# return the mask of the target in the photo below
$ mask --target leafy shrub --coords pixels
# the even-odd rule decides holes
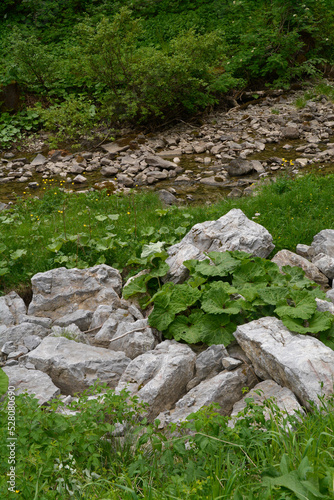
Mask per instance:
[[[38,105],[36,108],[43,123],[45,130],[55,133],[55,137],[56,141],[73,140],[79,139],[84,133],[90,131],[97,121],[98,115],[96,106],[91,101],[79,96],[70,95],[61,103],[53,105],[45,109]]]
[[[192,260],[184,262],[190,273],[189,279],[183,284],[165,283],[153,296],[147,304],[154,303],[154,308],[149,317],[149,324],[162,332],[166,338],[174,338],[192,344],[202,342],[208,345],[219,344],[228,345],[234,338],[232,334],[238,325],[266,316],[277,316],[290,331],[317,335],[327,345],[334,346],[333,337],[333,317],[330,313],[317,311],[316,297],[327,298],[316,284],[306,278],[303,270],[297,267],[283,266],[283,275],[275,263],[238,251],[233,252],[210,252],[207,259],[203,261]],[[124,290],[127,297],[138,292],[143,293],[143,276],[133,280]],[[148,274],[144,279],[148,282]]]
[[[174,39],[161,51],[154,47],[138,47],[139,39],[143,32],[142,23],[132,18],[129,10],[123,9],[111,21],[105,18],[96,26],[89,23],[80,24],[79,31],[83,57],[83,68],[91,82],[98,81],[108,90],[102,98],[107,113],[117,118],[141,120],[186,112],[193,112],[217,101],[217,93],[226,91],[237,83],[236,79],[215,67],[221,67],[224,57],[221,37],[215,32],[204,35],[198,35],[192,30]]]
[[[35,131],[41,126],[41,119],[39,111],[37,109],[29,108],[27,110],[19,112],[13,115],[7,112],[0,114],[0,148],[9,148],[13,141],[16,140],[21,139],[24,133]]]

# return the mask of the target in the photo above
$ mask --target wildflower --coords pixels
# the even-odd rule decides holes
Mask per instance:
[[[127,212],[128,216],[130,213],[131,212]]]

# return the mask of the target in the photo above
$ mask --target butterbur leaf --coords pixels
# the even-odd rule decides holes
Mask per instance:
[[[198,323],[198,327],[200,328],[201,332],[201,341],[209,345],[222,344],[227,345],[234,340],[233,332],[236,330],[236,325],[230,321],[229,315],[219,315],[205,314]]]
[[[158,268],[152,269],[151,268],[150,275],[152,277],[161,277],[166,275],[169,269],[169,267],[167,263],[165,262],[161,262]]]
[[[204,276],[214,276],[223,277],[227,276],[231,273],[240,265],[240,261],[234,258],[227,252],[211,252],[207,254],[210,257],[211,261],[207,260],[201,261],[196,267],[196,272],[198,272]]]
[[[325,331],[330,329],[333,323],[333,316],[328,312],[322,312],[316,311],[310,319],[306,322],[301,319],[295,318],[288,316],[281,317],[283,324],[290,330],[294,332],[305,334],[311,333],[315,334],[319,332]]]
[[[15,251],[10,253],[11,257],[12,260],[16,260],[22,257],[22,256],[26,255],[27,251],[23,249],[18,249]]]
[[[297,318],[306,320],[310,318],[317,308],[317,305],[315,299],[309,295],[309,293],[305,290],[294,290],[290,292],[290,296],[289,303],[287,299],[278,300],[277,306],[274,312],[279,316],[282,317],[288,316],[292,318]]]
[[[193,305],[201,296],[201,291],[186,284],[175,286],[172,292],[169,305],[169,309],[172,313],[176,314],[187,309],[189,307]]]
[[[205,312],[213,314],[238,314],[240,311],[242,306],[239,300],[232,301],[229,295],[225,289],[231,285],[223,283],[222,282],[220,287],[215,286],[203,294],[202,307]]]
[[[286,276],[286,281],[289,282],[289,285],[294,285],[299,288],[306,288],[312,286],[317,286],[316,284],[305,276],[305,272],[300,267],[283,266],[282,269]]]
[[[132,296],[138,294],[146,293],[147,289],[146,288],[146,283],[149,279],[149,275],[145,274],[142,275],[137,277],[132,280],[131,280],[129,284],[123,288],[123,299],[127,299]]]
[[[57,253],[61,248],[63,244],[63,242],[61,241],[56,241],[46,246],[46,249],[52,252],[53,252]]]
[[[155,254],[163,252],[164,248],[165,242],[157,241],[159,242],[154,243],[150,243],[146,245],[143,246],[143,249],[141,254],[141,258],[145,258]]]
[[[182,340],[190,344],[195,344],[201,341],[201,330],[195,320],[195,324],[194,324],[188,320],[190,319],[185,316],[179,315],[174,320],[169,326],[168,331],[169,335],[178,341]]]
[[[236,271],[233,277],[232,285],[237,286],[241,286],[246,283],[261,283],[266,284],[270,281],[270,277],[266,273],[264,269],[256,262],[248,262],[241,265]]]
[[[168,311],[155,305],[153,310],[150,315],[148,319],[150,326],[155,328],[160,331],[162,331],[166,330],[173,321],[175,317],[175,314]]]
[[[7,391],[8,390],[8,386],[9,380],[7,375],[0,367],[0,396],[4,395]]]
[[[258,294],[263,300],[266,304],[275,305],[276,305],[279,301],[284,300],[288,293],[288,291],[286,287],[285,288],[281,287],[267,287],[265,288],[258,288],[257,291]]]

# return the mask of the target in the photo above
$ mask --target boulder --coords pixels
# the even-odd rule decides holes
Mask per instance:
[[[330,257],[330,256],[323,253],[319,253],[313,258],[313,262],[318,269],[328,278],[332,280],[334,279],[334,257]]]
[[[298,128],[296,127],[289,126],[287,127],[283,127],[281,130],[281,135],[283,139],[291,140],[292,139],[298,139],[300,136],[300,132]]]
[[[119,301],[118,295],[121,291],[122,279],[119,271],[109,266],[104,264],[86,269],[67,269],[63,267],[36,274],[32,279],[33,297],[28,309],[28,314],[39,316],[46,316],[55,320],[63,315],[73,313],[80,309],[94,311],[99,305],[104,304],[109,305]]]
[[[206,258],[204,252],[218,251],[220,252],[236,250],[240,250],[257,256],[266,258],[274,248],[272,241],[272,237],[264,227],[248,219],[240,209],[231,209],[227,214],[215,221],[208,221],[195,225],[179,243],[170,247],[168,251],[169,256],[166,261],[170,268],[164,281],[182,282],[188,277],[188,271],[183,264],[184,260],[195,259],[202,260]]]
[[[311,247],[315,255],[322,253],[334,258],[334,229],[326,229],[321,231],[315,235],[311,244]]]
[[[12,326],[19,323],[19,317],[26,314],[26,307],[21,297],[14,291],[13,291],[8,294],[0,298],[0,325],[8,326]]]
[[[110,342],[109,349],[116,351],[123,351],[129,358],[133,359],[142,354],[155,348],[157,341],[154,336],[151,329],[149,327],[147,319],[141,319],[134,322],[125,322],[119,323],[116,332]]]
[[[228,357],[228,353],[224,345],[213,345],[209,347],[204,351],[199,354],[196,359],[195,370],[195,377],[188,383],[187,388],[188,391],[197,385],[205,379],[212,378],[224,369],[222,366],[222,361],[224,357]]]
[[[107,348],[110,344],[110,340],[116,335],[117,328],[120,323],[130,322],[134,322],[134,319],[127,309],[118,308],[115,312],[111,313],[108,318],[104,323],[99,331],[95,336],[94,340],[94,344],[100,346]]]
[[[124,389],[128,390],[130,394],[138,396],[140,400],[148,403],[147,416],[151,422],[161,411],[170,409],[185,393],[187,384],[193,376],[196,356],[188,345],[179,344],[173,340],[168,340],[159,344],[156,348],[141,355],[136,358],[130,363],[122,376],[116,389],[118,392]]]
[[[292,333],[277,318],[265,317],[237,327],[234,336],[251,361],[258,377],[264,380],[271,379],[280,385],[289,388],[306,408],[311,409],[310,401],[320,405],[318,396],[333,394],[334,366],[334,351],[315,338],[310,336]]]
[[[116,352],[98,347],[90,346],[67,339],[63,337],[48,337],[43,340],[36,349],[24,356],[24,362],[34,364],[36,369],[48,374],[52,379],[55,385],[60,388],[61,392],[66,395],[84,391],[98,380],[102,383],[106,383],[110,387],[114,388],[131,360],[122,352]]]
[[[297,412],[303,414],[304,412],[292,391],[286,387],[282,387],[272,380],[266,380],[259,383],[245,395],[241,400],[234,404],[231,414],[231,419],[229,422],[229,427],[234,427],[234,424],[239,413],[245,409],[247,405],[246,399],[252,399],[255,404],[263,406],[264,402],[271,398],[274,405],[278,407],[283,412],[288,415],[293,415]],[[264,412],[264,418],[267,420],[274,416],[273,412],[267,407]]]
[[[63,327],[65,328],[74,323],[79,329],[83,331],[88,330],[93,316],[93,312],[88,310],[79,309],[79,310],[73,312],[62,316],[61,318],[55,320],[54,323],[55,326]]]
[[[0,327],[0,349],[6,342],[11,341],[17,345],[20,343],[24,342],[24,338],[27,336],[34,335],[40,338],[44,338],[49,334],[49,330],[39,325],[31,323],[21,323],[21,324],[14,326],[6,328],[2,331]]]
[[[37,154],[37,155],[32,161],[30,164],[30,166],[32,166],[36,167],[42,165],[44,165],[48,160],[45,156],[41,154]]]
[[[328,278],[320,271],[316,265],[310,262],[305,258],[290,251],[285,249],[278,252],[271,260],[278,265],[281,270],[283,266],[288,265],[294,267],[294,266],[302,268],[309,279],[321,285],[328,285]]]
[[[217,402],[220,406],[219,413],[223,415],[230,415],[234,404],[242,398],[242,391],[244,387],[253,387],[258,381],[250,367],[244,365],[233,371],[223,371],[211,379],[202,381],[199,385],[192,389],[181,399],[176,403],[175,408],[171,411],[164,411],[156,417],[160,420],[162,428],[167,424],[185,420],[190,414],[199,410],[204,406]]]
[[[158,193],[160,200],[166,205],[172,205],[177,204],[179,200],[171,193],[168,191],[164,189],[160,190],[159,189]]]
[[[100,171],[102,176],[109,177],[114,177],[118,172],[118,168],[110,166],[103,166]]]
[[[45,405],[61,393],[60,392],[59,388],[55,386],[51,379],[47,374],[37,370],[30,370],[24,367],[16,366],[6,366],[2,368],[9,378],[9,386],[14,386],[16,395],[27,392],[30,395],[32,395],[38,399],[40,405]]]
[[[63,337],[76,342],[81,342],[81,343],[90,345],[89,339],[88,336],[83,333],[76,324],[72,323],[73,324],[70,324],[65,327],[57,326],[53,326],[51,330],[50,337]]]

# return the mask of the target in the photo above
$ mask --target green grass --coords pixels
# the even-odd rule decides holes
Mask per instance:
[[[217,500],[283,500],[333,498],[334,448],[334,399],[322,400],[321,409],[314,408],[313,412],[301,418],[280,413],[273,401],[268,401],[262,408],[249,401],[245,418],[238,420],[233,430],[227,426],[228,418],[218,414],[216,405],[193,414],[190,420],[180,425],[175,435],[170,432],[176,430],[174,425],[165,432],[160,432],[155,424],[149,424],[135,416],[142,410],[136,401],[126,403],[126,393],[117,396],[109,388],[101,400],[87,400],[88,394],[81,396],[78,403],[73,404],[72,410],[80,410],[76,415],[66,416],[54,411],[59,405],[54,403],[51,409],[38,407],[37,401],[30,396],[16,396],[16,491],[22,500],[43,499],[138,500],[196,499]],[[8,470],[6,441],[7,433],[7,414],[4,405],[0,410],[0,448],[3,459],[0,463],[0,498],[9,498],[6,483]],[[113,437],[112,433],[116,424],[122,422],[126,427],[123,438]],[[267,422],[264,418],[264,410],[269,408],[271,417]],[[93,394],[99,394],[101,390],[93,390]]]
[[[332,200],[334,176],[318,177],[312,174],[292,180],[286,177],[278,178],[276,183],[265,184],[257,196],[234,200],[224,199],[210,206],[192,206],[163,208],[156,194],[145,192],[124,196],[108,195],[104,192],[94,192],[87,194],[65,194],[58,187],[46,188],[44,198],[39,200],[27,195],[9,210],[0,214],[0,289],[7,291],[29,285],[31,275],[57,267],[88,267],[104,262],[123,271],[124,278],[129,272],[136,273],[137,267],[126,265],[129,259],[140,255],[143,245],[151,242],[166,241],[166,247],[179,241],[194,224],[219,218],[233,208],[240,208],[247,216],[265,227],[272,235],[276,247],[271,256],[283,248],[295,251],[297,243],[310,244],[315,234],[324,229],[334,228],[334,214]]]
[[[297,98],[295,102],[295,106],[299,109],[304,108],[308,100],[319,99],[320,96],[326,96],[330,101],[334,102],[334,86],[325,82],[320,82],[311,90],[306,91],[303,96]]]

